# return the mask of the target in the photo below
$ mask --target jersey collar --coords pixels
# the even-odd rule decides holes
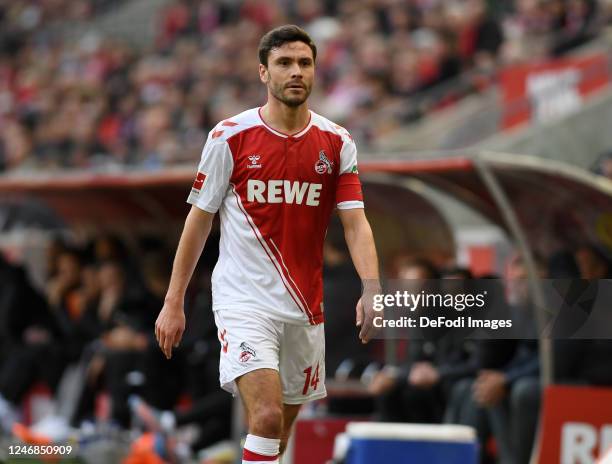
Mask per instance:
[[[259,119],[265,128],[274,134],[281,137],[286,138],[293,138],[291,139],[299,138],[306,134],[311,127],[313,122],[312,113],[309,109],[309,119],[307,125],[302,129],[298,132],[294,134],[287,134],[274,129],[267,124],[264,120],[261,114],[261,107],[258,107],[257,114]]]

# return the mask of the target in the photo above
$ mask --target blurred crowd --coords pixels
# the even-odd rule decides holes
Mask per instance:
[[[53,427],[38,433],[46,440],[67,440],[69,430],[84,430],[88,424],[107,423],[122,431],[138,425],[134,417],[144,404],[166,411],[166,415],[178,427],[186,423],[199,425],[198,432],[191,443],[197,450],[228,437],[230,428],[231,396],[219,389],[217,380],[219,348],[211,307],[210,284],[211,261],[215,256],[215,250],[208,250],[190,287],[185,302],[188,326],[180,347],[176,349],[170,362],[163,357],[154,336],[154,322],[162,306],[171,271],[171,257],[163,243],[156,239],[144,238],[128,247],[114,235],[101,235],[83,246],[76,246],[58,238],[49,245],[44,289],[34,287],[24,269],[13,265],[0,256],[0,279],[3,288],[0,300],[0,437],[15,435],[27,441],[18,425],[32,420],[27,400],[36,387],[45,389],[55,399],[55,407],[50,413],[56,420]]]
[[[510,339],[495,338],[476,340],[458,336],[460,329],[454,329],[440,337],[409,340],[403,347],[403,361],[382,367],[372,378],[367,390],[375,397],[375,418],[382,421],[421,423],[444,423],[468,425],[475,428],[481,448],[481,463],[528,464],[536,436],[542,399],[540,371],[541,365],[533,303],[529,295],[526,266],[518,254],[509,260],[503,279],[496,275],[478,276],[482,279],[496,279],[488,286],[490,299],[494,286],[501,282],[505,288],[498,292],[521,336]],[[581,340],[557,339],[554,343],[554,383],[559,384],[612,386],[612,374],[605,361],[612,355],[612,339]],[[606,255],[593,245],[580,245],[575,250],[558,252],[546,261],[536,256],[537,271],[542,279],[612,279],[612,263]],[[433,279],[448,279],[468,281],[474,277],[468,269],[438,269],[427,259],[404,259],[397,268],[397,278],[425,281]]]
[[[129,165],[142,169],[161,169],[170,165],[198,159],[207,131],[222,119],[264,102],[264,89],[258,78],[256,50],[261,34],[277,25],[289,22],[304,26],[318,45],[318,84],[312,96],[312,108],[348,128],[363,146],[405,122],[375,116],[391,102],[427,101],[404,113],[411,120],[490,85],[499,66],[562,53],[591,38],[609,16],[609,2],[590,0],[516,0],[509,2],[474,0],[218,0],[172,0],[158,13],[157,40],[146,49],[138,49],[118,39],[89,33],[76,40],[64,41],[61,34],[47,26],[61,20],[91,20],[117,2],[110,0],[0,0],[0,170],[67,168],[95,169]],[[421,95],[433,96],[423,101]]]
[[[163,434],[169,444],[185,426],[194,429],[185,443],[184,456],[230,437],[232,398],[218,387],[219,341],[211,310],[210,278],[217,251],[215,237],[208,243],[184,301],[188,327],[182,341],[169,362],[162,356],[153,334],[154,321],[162,305],[171,269],[171,253],[164,242],[149,236],[125,242],[112,235],[100,235],[80,246],[57,238],[48,247],[45,284],[41,288],[32,284],[25,270],[0,257],[0,280],[4,285],[0,300],[0,438],[14,434],[26,441],[35,435],[25,435],[17,424],[28,421],[28,397],[43,385],[56,401],[55,414],[61,416],[66,428],[84,431],[88,424],[110,423],[119,429]],[[540,361],[533,305],[529,295],[526,267],[518,255],[510,258],[503,275],[477,276],[491,282],[490,290],[499,286],[496,297],[520,324],[519,337],[511,339],[468,340],[461,335],[402,340],[395,346],[397,362],[385,365],[385,347],[381,339],[362,346],[354,330],[354,306],[362,291],[339,226],[330,228],[324,250],[324,282],[326,314],[326,367],[329,396],[324,407],[330,414],[366,414],[379,421],[466,424],[475,428],[483,449],[482,463],[528,463],[541,405]],[[612,340],[555,340],[555,382],[612,386],[612,371],[607,367],[612,351]],[[537,271],[543,279],[612,279],[612,262],[595,246],[585,244],[542,260],[536,256]],[[404,282],[469,282],[474,277],[468,269],[436,266],[425,257],[397,253],[386,274]],[[343,385],[351,381],[361,384],[361,395],[343,396]]]

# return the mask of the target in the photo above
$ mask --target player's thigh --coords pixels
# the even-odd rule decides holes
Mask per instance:
[[[301,326],[285,324],[281,339],[280,354],[280,372],[284,404],[297,405],[326,396],[325,384],[325,341],[323,324],[312,326]]]
[[[261,415],[262,411],[279,410],[282,408],[282,391],[280,377],[278,371],[273,369],[264,368],[251,371],[237,378],[236,383],[249,418],[256,416]]]

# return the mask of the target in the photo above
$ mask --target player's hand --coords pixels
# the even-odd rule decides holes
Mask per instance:
[[[185,329],[185,315],[182,305],[170,304],[166,301],[155,323],[155,333],[157,341],[162,351],[167,359],[171,359],[173,347],[178,347]]]
[[[356,306],[356,326],[360,327],[359,339],[365,344],[366,343],[373,338],[377,331],[373,324],[373,321],[375,314],[373,307],[373,303],[374,295],[380,293],[380,287],[373,285],[365,285],[363,293]]]

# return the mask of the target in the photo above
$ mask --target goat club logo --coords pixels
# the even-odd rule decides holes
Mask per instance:
[[[319,151],[319,158],[316,162],[314,168],[315,166],[315,171],[319,174],[325,174],[323,173],[331,174],[333,169],[333,162],[328,159],[326,155],[324,150]]]
[[[244,342],[242,342],[239,347],[241,351],[240,355],[239,356],[239,361],[243,363],[244,363],[251,359],[256,357],[256,352],[248,343]]]

